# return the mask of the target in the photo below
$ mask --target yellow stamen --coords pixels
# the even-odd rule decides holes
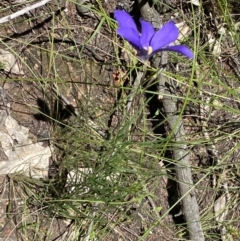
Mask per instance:
[[[152,47],[150,45],[148,48],[148,55],[150,55],[153,51]]]

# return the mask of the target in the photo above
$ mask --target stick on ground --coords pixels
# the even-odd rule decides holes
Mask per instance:
[[[205,241],[204,235],[201,224],[200,217],[199,208],[196,197],[194,191],[194,186],[192,178],[190,159],[189,151],[186,143],[185,132],[183,124],[182,117],[178,114],[177,101],[177,96],[175,97],[171,90],[173,87],[170,80],[165,76],[160,73],[158,77],[160,82],[165,82],[167,87],[165,89],[164,94],[162,99],[163,107],[167,120],[169,126],[171,130],[172,136],[175,142],[175,147],[173,150],[173,158],[175,161],[175,165],[178,184],[181,196],[182,204],[182,209],[187,225],[189,233],[189,236],[192,241]],[[163,62],[167,63],[167,53],[163,53],[162,56]],[[161,80],[164,79],[164,81]]]
[[[25,14],[26,13],[27,13],[32,10],[41,6],[42,6],[51,1],[52,0],[43,0],[39,2],[29,6],[27,6],[24,8],[10,15],[4,17],[0,19],[0,23],[4,23],[12,20],[13,19]]]
[[[173,151],[173,158],[176,164],[175,165],[177,177],[180,193],[179,199],[182,200],[183,212],[187,225],[191,241],[204,241],[205,239],[200,220],[200,216],[198,204],[194,192],[194,185],[192,179],[189,151],[186,144],[185,137],[185,133],[181,116],[177,114],[178,110],[176,101],[177,99],[177,95],[174,99],[174,96],[171,92],[172,85],[170,80],[164,75],[160,72],[158,75],[159,85],[159,89],[162,93],[159,93],[159,99],[162,99],[163,108],[167,119],[168,124],[172,132],[172,137],[176,144],[176,146]],[[141,7],[141,14],[144,19],[153,23],[155,28],[159,28],[162,26],[162,22],[158,12],[154,8],[149,6],[148,2]],[[168,61],[168,54],[163,51],[161,59],[161,64],[157,58],[154,59],[154,67],[159,69],[159,65],[163,66],[167,65]],[[142,4],[141,0],[139,0],[139,4]],[[169,88],[162,89],[167,86]]]

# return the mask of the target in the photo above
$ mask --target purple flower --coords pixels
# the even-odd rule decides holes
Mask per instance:
[[[149,58],[155,54],[160,51],[170,51],[177,52],[189,58],[193,58],[193,52],[186,46],[184,45],[168,46],[173,42],[177,40],[179,33],[178,29],[173,21],[166,23],[162,28],[155,32],[154,27],[148,22],[140,19],[141,28],[141,32],[140,34],[135,23],[131,16],[127,12],[120,10],[116,10],[114,13],[114,17],[117,21],[119,25],[117,32],[120,36],[126,40],[136,48],[141,59],[145,60]]]

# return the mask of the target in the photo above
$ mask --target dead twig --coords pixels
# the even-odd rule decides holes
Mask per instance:
[[[43,0],[39,2],[29,6],[27,6],[24,8],[10,15],[4,17],[0,19],[0,23],[4,23],[12,20],[13,19],[23,15],[24,14],[28,13],[28,12],[37,8],[44,5],[52,0]]]
[[[162,103],[169,127],[171,130],[172,136],[176,144],[173,150],[173,158],[176,163],[175,165],[177,178],[181,197],[178,199],[182,200],[183,212],[187,225],[189,233],[189,236],[192,241],[204,241],[205,239],[200,220],[199,208],[194,191],[194,186],[192,178],[191,167],[190,163],[189,150],[188,150],[185,138],[185,131],[183,126],[182,117],[178,115],[177,100],[177,96],[175,97],[173,93],[173,87],[169,78],[161,72],[159,72],[158,77],[159,84],[158,88],[160,91],[158,98],[162,99]],[[162,24],[158,14],[150,7],[147,2],[141,9],[142,16],[147,20],[158,24],[160,26],[153,26],[159,28]],[[168,61],[168,55],[165,51],[162,55],[160,63],[158,58],[154,58],[154,67],[158,69],[167,65]]]
[[[178,183],[182,201],[183,213],[186,220],[190,238],[193,241],[204,241],[205,239],[200,220],[199,206],[198,205],[194,191],[194,186],[192,178],[190,159],[185,137],[185,132],[181,116],[175,113],[178,113],[177,103],[177,97],[174,97],[172,90],[173,86],[168,78],[160,73],[158,77],[159,81],[166,83],[166,86],[162,100],[164,111],[165,112],[168,124],[172,132],[172,135],[176,144],[173,153],[173,157],[176,162],[175,165]],[[162,55],[162,63],[166,64],[168,59],[167,58],[167,52]]]

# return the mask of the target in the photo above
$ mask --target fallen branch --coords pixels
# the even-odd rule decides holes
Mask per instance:
[[[182,117],[178,115],[177,100],[177,95],[175,98],[172,91],[174,87],[171,85],[171,80],[164,75],[163,75],[161,71],[158,75],[159,86],[157,87],[160,91],[158,98],[162,100],[163,108],[165,113],[168,124],[172,132],[172,136],[176,144],[173,150],[173,158],[176,164],[175,164],[177,179],[181,196],[181,197],[178,199],[182,201],[183,212],[187,225],[191,241],[204,241],[205,239],[200,220],[200,216],[198,204],[196,198],[194,191],[194,186],[192,178],[191,167],[190,163],[189,150],[188,150],[185,138],[185,131],[183,126]],[[154,27],[159,28],[161,27],[162,23],[157,12],[146,3],[141,9],[142,16],[146,20],[155,23]],[[159,58],[154,58],[154,67],[158,69],[167,65],[168,61],[168,54],[163,51],[160,63],[159,62]],[[165,90],[162,88],[165,87]]]
[[[25,7],[25,8],[18,11],[10,15],[4,17],[0,19],[0,23],[4,23],[12,20],[13,19],[18,17],[24,14],[41,6],[42,6],[51,1],[52,0],[43,0],[35,4],[28,6]]]
[[[176,97],[172,97],[171,89],[171,84],[168,79],[164,76],[160,74],[160,78],[166,78],[165,81],[170,87],[165,89],[165,94],[162,100],[164,111],[165,112],[168,124],[172,132],[173,137],[175,141],[175,147],[173,150],[173,157],[176,163],[175,163],[177,178],[178,183],[182,201],[183,212],[187,225],[189,233],[189,236],[192,241],[203,241],[205,240],[202,228],[201,226],[199,209],[198,205],[194,191],[194,186],[192,178],[191,167],[190,163],[189,150],[188,150],[185,138],[185,131],[183,125],[182,119],[180,115],[176,114],[178,110],[177,108]]]

